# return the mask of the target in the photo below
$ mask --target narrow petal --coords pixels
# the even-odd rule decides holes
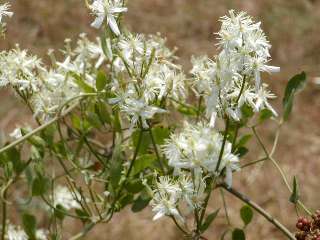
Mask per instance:
[[[103,22],[105,18],[103,15],[99,15],[101,16],[97,16],[94,22],[92,22],[91,26],[97,29],[99,29],[103,23]]]
[[[162,211],[158,211],[160,212],[156,212],[158,213],[153,217],[153,221],[157,220],[165,215],[164,214]]]
[[[108,24],[113,32],[118,36],[120,35],[120,31],[117,24],[116,19],[115,20],[114,16],[110,15],[109,14],[107,18],[108,20]]]

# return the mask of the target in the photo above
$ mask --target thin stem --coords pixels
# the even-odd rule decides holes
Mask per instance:
[[[128,178],[133,168],[134,164],[139,152],[140,147],[142,140],[143,131],[142,129],[139,133],[138,142],[135,150],[134,155],[129,167],[128,171],[126,175],[126,179]]]
[[[222,159],[224,151],[225,146],[227,139],[228,132],[229,128],[229,125],[230,121],[228,117],[226,117],[226,122],[224,136],[221,149],[220,148],[220,152],[218,162],[215,170],[216,172],[220,170],[219,169]]]
[[[79,239],[83,237],[96,226],[97,223],[95,223],[91,222],[91,223],[84,227],[84,229],[79,233],[68,239],[71,240],[75,240]]]
[[[255,127],[252,127],[252,130],[260,145],[266,155],[266,159],[267,157],[273,164],[279,172],[281,176],[281,177],[290,193],[292,193],[292,189],[286,176],[284,171],[281,167],[273,157],[267,150],[260,137],[256,131]],[[312,214],[312,212],[299,200],[297,203],[307,214],[311,216]],[[276,137],[276,141],[278,138],[279,137]]]
[[[248,167],[252,165],[254,165],[260,162],[263,162],[269,159],[268,157],[263,157],[263,158],[253,161],[252,161],[241,166],[241,169]]]
[[[231,226],[231,222],[229,216],[227,208],[227,206],[223,190],[221,189],[220,188],[220,192],[223,203],[224,209],[225,214],[228,225]]]
[[[201,109],[202,99],[203,101],[203,96],[200,96],[199,99],[198,103],[197,116],[196,121],[198,122],[200,118]]]
[[[188,236],[190,234],[188,232],[184,230],[176,220],[174,216],[171,216],[171,217],[175,224],[181,232],[182,232],[186,235]]]
[[[3,194],[4,199],[2,201],[2,227],[1,240],[5,240],[6,227],[8,226],[6,226],[7,220],[7,200],[6,202],[7,189],[6,189]]]
[[[213,189],[214,188],[213,186],[213,182],[215,182],[215,178],[211,180],[209,184],[209,191],[205,199],[202,212],[201,211],[200,221],[200,225],[201,225],[205,215],[206,209],[208,205],[209,200]]]
[[[267,220],[283,233],[288,239],[295,240],[295,238],[293,234],[283,225],[276,219],[267,212],[261,207],[257,204],[248,198],[248,197],[234,189],[230,187],[229,187],[224,183],[218,186],[220,186],[233,195],[250,206],[255,210]]]
[[[150,135],[153,147],[156,154],[156,156],[157,158],[162,172],[165,173],[165,170],[162,162],[161,159],[159,152],[157,148],[155,140],[152,132],[152,128],[149,128],[148,130]]]
[[[224,136],[222,144],[220,151],[218,162],[216,167],[215,171],[218,172],[220,166],[224,151],[225,145],[226,144],[229,127],[229,123],[230,121],[228,117],[226,117],[226,124],[225,129]],[[213,189],[212,183],[216,181],[216,180],[215,176],[214,179],[210,182],[208,195],[207,195],[205,200],[204,203],[203,209],[200,218],[200,224],[202,224],[208,203]]]
[[[23,142],[27,139],[31,137],[41,131],[59,120],[71,112],[78,104],[78,103],[75,104],[71,106],[66,110],[63,112],[62,112],[65,107],[66,106],[71,102],[75,100],[83,97],[96,96],[98,95],[95,93],[85,93],[87,94],[82,94],[70,99],[61,106],[56,117],[46,123],[45,123],[32,131],[25,135],[8,145],[0,149],[0,154],[10,149]]]

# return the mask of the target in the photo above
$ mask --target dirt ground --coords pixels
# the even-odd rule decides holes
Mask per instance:
[[[320,209],[319,176],[320,166],[320,84],[315,82],[320,75],[320,36],[319,32],[320,16],[320,0],[248,0],[244,1],[232,0],[130,0],[128,13],[124,18],[132,32],[153,33],[160,32],[168,38],[169,45],[178,47],[179,61],[188,69],[191,55],[206,54],[210,56],[215,55],[215,41],[213,33],[219,30],[218,18],[226,13],[228,9],[244,10],[260,21],[273,46],[271,54],[273,58],[272,65],[281,66],[281,73],[271,76],[265,76],[272,89],[280,97],[273,103],[281,113],[281,101],[285,85],[290,77],[304,70],[308,75],[308,83],[306,89],[296,100],[292,117],[282,130],[276,157],[288,176],[297,176],[300,181],[303,201],[312,209]],[[95,32],[90,27],[91,18],[84,6],[84,1],[74,0],[16,0],[12,2],[15,15],[8,23],[8,33],[5,40],[0,43],[1,49],[13,47],[15,43],[45,58],[48,48],[61,49],[65,38],[75,39],[79,33],[86,32],[93,36]],[[271,163],[267,162],[262,165],[244,170],[236,174],[234,181],[235,186],[253,199],[293,230],[297,216],[294,208],[288,201],[289,193]],[[151,222],[152,216],[150,209],[146,209],[142,213],[134,214],[127,209],[115,217],[110,224],[97,226],[85,239],[106,240],[128,239],[133,240],[150,239],[154,240],[171,239],[182,239],[180,234],[168,220]],[[18,124],[22,124],[30,118],[27,110],[8,92],[0,91],[0,130],[7,134]],[[254,222],[246,230],[248,240],[263,239],[286,239],[262,217],[255,215]],[[227,201],[233,226],[240,226],[239,209],[243,205],[227,194]],[[225,220],[222,213],[205,236],[209,239],[218,239],[218,234],[226,228]],[[265,127],[259,129],[269,147],[274,135],[275,125],[270,123]],[[79,228],[79,224],[70,220],[64,225],[66,230],[71,232]],[[210,209],[214,210],[222,205],[218,195],[210,203]],[[253,153],[248,158],[262,153],[252,139],[251,149]]]

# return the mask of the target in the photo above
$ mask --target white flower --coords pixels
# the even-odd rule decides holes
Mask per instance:
[[[172,134],[163,147],[164,152],[169,161],[169,165],[177,169],[193,169],[198,172],[200,168],[208,172],[214,173],[218,172],[219,173],[230,164],[233,166],[233,164],[238,162],[238,157],[231,152],[232,148],[231,144],[227,141],[221,158],[219,168],[217,167],[222,146],[222,136],[212,128],[200,124],[193,126],[190,124],[186,123],[184,127],[180,133]]]
[[[253,72],[255,80],[255,86],[257,91],[260,88],[261,84],[261,76],[260,72],[264,72],[273,73],[280,72],[280,67],[270,66],[266,64],[267,60],[263,58],[259,57],[255,57],[257,58],[250,58],[246,64],[245,65],[247,69],[246,70],[247,73]]]
[[[263,84],[253,98],[248,101],[248,102],[252,107],[255,112],[258,112],[266,108],[272,112],[274,116],[278,116],[277,112],[275,111],[273,107],[269,104],[268,99],[273,99],[277,97],[274,94],[267,90],[267,85]]]
[[[154,194],[153,198],[151,202],[151,206],[153,207],[152,211],[157,213],[154,215],[153,220],[157,220],[162,217],[165,216],[172,216],[176,218],[178,220],[183,222],[184,220],[182,216],[180,214],[177,208],[177,206],[180,196],[179,186],[168,177],[164,176],[160,176],[162,177],[159,177],[159,181],[157,183],[157,188],[154,192]]]
[[[106,20],[107,23],[111,29],[116,35],[120,35],[120,31],[118,26],[117,24],[116,17],[119,13],[126,12],[128,8],[124,7],[123,8],[123,4],[122,0],[94,0],[94,1],[90,7],[93,13],[96,17],[95,21],[90,25],[96,28],[100,28],[104,21]]]
[[[40,82],[38,78],[37,73],[43,69],[40,59],[35,56],[29,55],[26,50],[22,50],[17,46],[16,48],[7,52],[0,52],[0,87],[5,86],[9,84],[14,87],[15,87],[20,91],[37,91],[39,88]]]
[[[10,224],[9,226],[8,224],[7,235],[8,236],[6,236],[8,240],[28,240],[28,237],[24,231],[20,226],[15,226]]]
[[[29,239],[27,235],[23,229],[19,226],[14,226],[16,225],[9,224],[7,229],[6,238],[8,240],[27,240]],[[37,229],[36,232],[36,238],[39,240],[46,240],[48,239],[47,235],[48,235],[47,231],[43,229]]]
[[[63,186],[57,186],[54,191],[53,202],[54,202],[54,206],[60,205],[66,209],[67,210],[69,210],[75,208],[80,208],[80,204],[76,201],[76,198],[80,198],[80,197],[79,193],[74,193],[78,195],[76,196],[75,197],[73,192],[72,194],[69,189],[67,187]]]
[[[21,138],[22,136],[21,128],[19,127],[17,128],[16,128],[8,135],[11,137],[17,139]]]
[[[2,18],[5,16],[11,17],[13,16],[13,12],[8,11],[11,6],[9,3],[5,3],[5,4],[0,5],[0,23],[2,22]]]
[[[139,120],[140,119],[141,119],[142,127],[146,129],[149,127],[147,123],[147,120],[152,119],[155,114],[160,113],[158,114],[166,113],[166,110],[162,109],[158,107],[148,105],[143,99],[141,99],[127,98],[121,107],[121,110],[127,114],[130,118],[131,123],[130,127],[131,129],[135,126],[136,126]]]

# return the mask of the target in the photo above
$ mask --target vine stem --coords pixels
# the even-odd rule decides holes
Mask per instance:
[[[77,240],[85,236],[86,236],[86,234],[94,228],[95,225],[96,227],[96,223],[92,223],[94,222],[91,223],[84,227],[84,229],[79,233],[68,239],[71,240]]]
[[[296,240],[296,239],[292,233],[283,225],[276,219],[272,216],[256,203],[251,200],[246,196],[238,191],[231,187],[229,187],[224,183],[218,185],[223,188],[230,193],[239,199],[247,204],[255,210],[267,220],[283,233],[288,239],[292,240]]]
[[[6,227],[8,226],[6,226],[7,218],[7,204],[6,199],[7,189],[6,189],[3,194],[4,198],[2,201],[2,227],[1,240],[5,240]]]
[[[226,121],[225,128],[224,136],[222,144],[220,151],[218,160],[217,165],[215,171],[218,172],[220,166],[224,151],[225,145],[226,144],[229,127],[229,125],[230,121],[228,117],[226,117]],[[214,179],[210,182],[208,195],[206,197],[204,203],[203,209],[200,216],[200,223],[201,225],[204,218],[206,210],[213,188],[212,184],[214,181],[214,185],[216,181],[216,177],[214,177]]]
[[[83,97],[94,96],[98,95],[95,93],[91,93],[86,94],[82,94],[71,99],[64,104],[61,108],[58,115],[55,117],[46,123],[45,123],[32,131],[13,142],[4,147],[0,149],[0,154],[12,148],[28,139],[39,132],[43,130],[49,126],[53,124],[63,117],[70,113],[78,104],[78,103],[75,104],[71,106],[66,110],[63,112],[62,113],[62,109],[69,103],[74,100]]]
[[[149,127],[148,132],[149,132],[152,143],[156,156],[162,172],[165,173],[165,170],[162,162],[161,159],[156,143],[152,132],[152,128]]]
[[[275,151],[275,146],[277,141],[278,141],[279,136],[278,132],[276,136],[276,141],[272,149],[272,151],[270,155],[269,153],[262,141],[255,128],[256,127],[252,127],[252,130],[254,134],[257,139],[259,144],[263,150],[266,155],[266,158],[269,159],[279,172],[283,181],[285,184],[290,193],[292,193],[292,189],[286,176],[284,171],[278,163],[273,157],[273,155]],[[307,214],[311,216],[312,214],[312,212],[299,200],[297,203]]]

